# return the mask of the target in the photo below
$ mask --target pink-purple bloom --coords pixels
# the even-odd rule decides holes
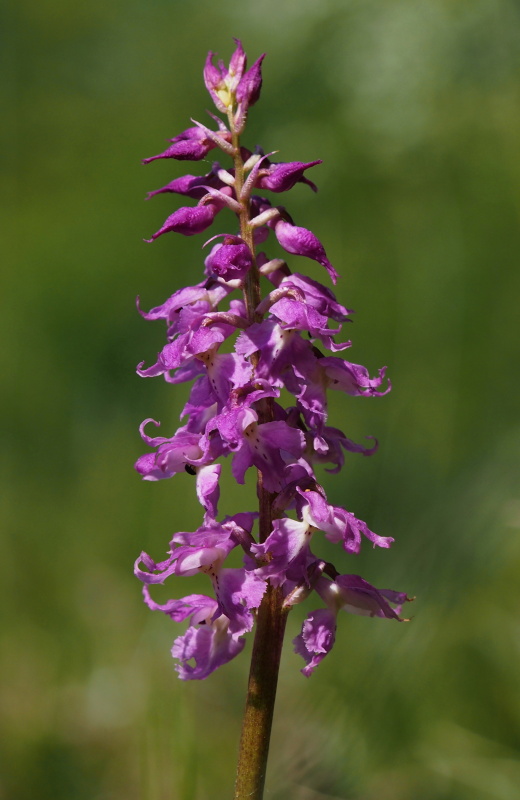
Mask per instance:
[[[263,164],[257,184],[259,188],[269,190],[276,193],[288,191],[298,182],[307,183],[314,191],[318,191],[316,185],[304,176],[304,172],[308,169],[321,163],[321,159],[310,162],[268,163]]]
[[[186,160],[195,161],[203,159],[208,153],[212,149],[216,146],[212,139],[208,137],[202,129],[196,126],[187,129],[170,140],[172,143],[165,151],[155,156],[144,158],[143,163],[148,163],[160,159],[172,158],[178,160]]]
[[[213,275],[226,281],[237,279],[243,280],[248,271],[252,265],[252,254],[247,244],[238,236],[226,235],[223,242],[214,246],[210,254],[205,260],[206,274]]]
[[[290,254],[305,256],[316,261],[326,268],[332,281],[336,283],[338,278],[338,274],[328,259],[324,247],[314,233],[302,227],[298,227],[283,219],[279,219],[274,226],[275,234],[281,246]]]
[[[233,212],[239,221],[232,232],[212,236],[207,240],[203,268],[194,285],[178,289],[162,304],[140,313],[146,320],[164,320],[167,338],[150,367],[140,363],[137,370],[141,377],[162,376],[167,383],[193,382],[181,415],[182,425],[170,436],[151,435],[161,423],[147,418],[139,430],[148,450],[134,465],[144,481],[158,481],[185,472],[193,476],[195,492],[202,509],[202,523],[196,531],[174,533],[164,560],[157,562],[144,551],[135,562],[135,574],[143,582],[146,605],[188,626],[174,641],[172,652],[181,679],[202,679],[240,653],[268,586],[280,587],[287,609],[311,595],[323,604],[307,616],[294,648],[304,660],[303,674],[308,677],[333,647],[339,610],[399,621],[405,593],[377,589],[358,575],[342,574],[318,555],[325,541],[339,545],[338,556],[353,559],[364,544],[388,549],[394,539],[376,534],[351,511],[330,503],[314,472],[318,463],[337,473],[350,453],[372,455],[379,444],[372,438],[367,447],[351,440],[338,428],[328,425],[328,391],[335,390],[351,396],[379,398],[391,389],[383,368],[372,378],[366,368],[336,355],[352,345],[341,333],[352,312],[337,301],[332,289],[291,269],[291,262],[255,251],[272,233],[287,255],[308,257],[323,266],[333,284],[339,277],[316,233],[295,224],[284,208],[253,192],[282,193],[302,182],[317,190],[305,172],[322,161],[271,162],[259,147],[253,153],[236,143],[246,124],[248,110],[260,99],[263,55],[247,70],[247,58],[239,39],[228,66],[209,52],[204,68],[204,83],[222,119],[212,115],[217,131],[197,122],[172,138],[166,151],[144,160],[201,161],[215,148],[234,160],[225,169],[217,161],[205,175],[180,175],[148,195],[177,194],[195,201],[172,212],[147,242],[170,232],[192,237],[209,229],[219,211]],[[256,468],[276,514],[269,533],[260,541],[256,531],[258,512],[249,510],[219,520],[221,462],[228,457],[234,481],[243,485],[249,468]],[[170,583],[202,574],[211,596],[192,594],[160,604],[152,596],[154,584]],[[251,292],[252,276],[257,285],[261,273],[270,289],[262,298]],[[288,408],[281,404],[287,392],[292,398]]]

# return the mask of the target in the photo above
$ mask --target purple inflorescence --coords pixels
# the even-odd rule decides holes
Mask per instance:
[[[204,261],[204,280],[175,292],[165,303],[141,315],[148,320],[163,319],[167,326],[167,341],[152,366],[138,365],[138,374],[144,377],[162,375],[170,383],[194,381],[181,417],[185,422],[171,437],[151,436],[150,426],[161,424],[150,418],[141,424],[141,437],[152,450],[138,459],[135,468],[144,480],[156,481],[184,471],[195,476],[197,497],[203,509],[203,524],[194,532],[178,532],[172,537],[166,560],[157,563],[144,551],[135,564],[135,574],[144,584],[144,602],[179,622],[190,620],[186,631],[175,640],[172,650],[181,679],[202,679],[243,650],[245,634],[252,630],[267,584],[281,588],[287,608],[315,594],[325,605],[309,614],[293,644],[306,663],[302,673],[308,677],[334,644],[338,611],[397,619],[407,595],[389,590],[379,590],[357,575],[343,575],[312,551],[323,539],[340,544],[345,552],[357,555],[365,538],[375,547],[389,548],[393,539],[375,534],[350,511],[330,504],[314,472],[316,464],[329,465],[329,472],[338,472],[344,463],[344,451],[371,455],[377,448],[376,440],[368,448],[349,440],[341,430],[327,425],[327,390],[339,390],[353,396],[382,396],[391,389],[383,367],[373,379],[365,368],[334,354],[351,346],[349,341],[335,341],[351,312],[340,304],[329,287],[291,270],[285,260],[255,252],[255,246],[266,241],[271,231],[285,252],[312,259],[324,267],[334,284],[338,276],[316,234],[295,225],[283,206],[274,206],[254,190],[281,193],[301,182],[317,188],[303,173],[321,161],[273,163],[258,147],[254,153],[239,145],[249,109],[260,97],[262,55],[247,72],[247,58],[238,39],[228,68],[209,53],[204,69],[204,82],[218,111],[226,115],[226,123],[216,117],[217,132],[197,122],[170,141],[171,145],[161,154],[145,159],[145,163],[164,158],[198,161],[215,148],[233,159],[233,166],[224,170],[217,161],[205,176],[184,175],[150,194],[177,193],[197,202],[174,211],[148,242],[170,231],[190,236],[209,229],[219,211],[230,210],[239,218],[239,232],[213,236]],[[230,455],[232,476],[241,485],[250,466],[260,471],[263,490],[270,493],[274,519],[270,533],[259,542],[253,532],[259,513],[245,512],[218,520],[221,460]],[[192,576],[205,573],[214,596],[194,594],[160,604],[151,599],[150,586],[173,576]],[[248,287],[262,275],[273,285],[271,291],[252,308]],[[227,558],[236,547],[244,553],[242,567],[224,566]],[[290,393],[295,403],[286,409],[279,402],[282,391]],[[270,408],[268,420],[261,409]]]

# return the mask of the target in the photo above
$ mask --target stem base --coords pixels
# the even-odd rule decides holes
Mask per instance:
[[[282,646],[288,612],[282,608],[283,599],[281,589],[269,585],[259,609],[252,655],[247,697],[241,737],[234,799],[239,800],[261,800],[263,795],[271,729]]]

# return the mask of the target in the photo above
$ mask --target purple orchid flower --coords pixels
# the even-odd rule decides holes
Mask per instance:
[[[181,622],[190,616],[190,625],[184,634],[175,639],[172,649],[172,655],[179,663],[174,666],[182,680],[204,679],[220,666],[228,662],[244,649],[245,639],[232,636],[229,631],[229,619],[223,615],[217,616],[218,602],[211,598],[203,595],[190,595],[179,600],[170,600],[163,604],[158,604],[152,600],[147,586],[145,584],[143,591],[145,602],[153,610],[160,610],[176,622]]]
[[[190,625],[185,634],[176,638],[171,651],[173,658],[179,662],[175,667],[180,678],[184,680],[199,680],[207,678],[214,670],[230,661],[242,651],[245,645],[245,638],[234,638],[229,631],[230,621],[224,614],[214,619],[208,614],[205,620],[200,620],[199,625]]]
[[[157,155],[143,159],[143,163],[147,164],[155,160],[172,158],[178,160],[198,161],[206,157],[209,151],[213,149],[216,145],[197,125],[187,129],[169,141],[173,143],[164,151]]]
[[[281,218],[274,226],[275,234],[281,246],[290,254],[305,256],[316,261],[326,268],[333,283],[337,282],[338,274],[328,259],[324,247],[316,236],[310,231],[304,228],[296,226]]]
[[[187,236],[195,235],[204,231],[212,224],[217,213],[220,211],[221,205],[215,202],[210,202],[203,205],[199,205],[195,207],[183,207],[179,209],[167,218],[161,228],[152,235],[151,239],[144,240],[149,243],[165,233],[170,232],[175,232]]]
[[[366,540],[374,547],[389,548],[394,538],[376,534],[350,510],[329,503],[316,475],[316,465],[329,465],[328,472],[339,472],[350,453],[372,455],[379,445],[372,436],[370,446],[358,444],[329,422],[328,393],[333,390],[357,397],[381,397],[392,388],[385,384],[385,366],[372,378],[366,368],[335,355],[352,345],[341,332],[353,312],[340,303],[331,289],[292,269],[292,256],[303,256],[322,265],[335,285],[338,275],[315,233],[294,223],[285,208],[252,191],[277,194],[290,191],[298,182],[317,188],[305,175],[322,160],[271,162],[260,147],[250,150],[240,143],[250,108],[260,99],[263,54],[250,67],[239,39],[228,66],[209,52],[204,68],[204,82],[218,113],[207,125],[197,122],[172,139],[164,152],[144,160],[202,161],[215,148],[229,163],[215,161],[207,174],[177,176],[147,196],[178,194],[197,203],[174,210],[148,243],[171,231],[190,237],[208,230],[221,210],[236,216],[237,227],[208,239],[201,281],[177,290],[164,302],[147,311],[138,310],[145,320],[163,320],[167,331],[154,364],[136,368],[141,377],[162,376],[170,385],[193,381],[181,414],[182,423],[171,437],[149,435],[150,425],[160,426],[151,418],[141,424],[141,437],[151,451],[137,458],[135,468],[144,481],[174,478],[180,471],[192,475],[203,522],[195,531],[174,533],[165,560],[157,562],[143,551],[135,563],[135,574],[143,584],[145,604],[187,627],[174,641],[172,653],[181,680],[203,679],[243,651],[245,638],[267,607],[280,619],[293,605],[317,594],[325,606],[309,613],[294,646],[304,661],[303,675],[309,676],[333,647],[339,610],[400,621],[401,606],[409,599],[404,593],[377,589],[358,575],[343,574],[312,551],[338,543],[340,557],[355,558]],[[256,468],[259,511],[242,511],[217,522],[220,498],[222,461],[229,457],[234,481],[243,485],[249,468]],[[212,596],[193,594],[159,604],[152,599],[153,585],[179,581],[203,575]],[[281,260],[256,249],[269,239],[271,230],[288,257]],[[258,652],[269,652],[274,643],[266,638]],[[267,635],[260,624],[256,636]]]
[[[337,614],[342,609],[348,612],[373,617],[380,617],[407,622],[399,616],[402,604],[410,600],[405,593],[388,590],[379,590],[357,575],[339,575],[333,582],[322,576],[318,579],[315,588],[318,593],[327,604],[327,608],[312,612],[304,621],[301,632],[294,640],[294,651],[305,659],[306,665],[301,671],[306,677],[310,676],[316,667],[331,650],[335,640]]]
[[[262,173],[256,184],[258,188],[269,190],[276,193],[288,191],[298,182],[302,182],[307,183],[314,191],[318,191],[316,185],[310,181],[304,176],[304,172],[311,167],[322,163],[321,159],[310,162],[302,162],[272,163],[267,167],[262,170]]]
[[[147,419],[142,424],[140,429],[142,438],[149,444],[157,447],[157,452],[140,456],[134,467],[144,480],[158,480],[171,477],[179,472],[184,471],[190,467],[194,468],[195,464],[199,465],[206,458],[206,463],[213,461],[212,455],[203,451],[200,444],[202,438],[200,434],[192,433],[179,429],[171,439],[160,437],[150,438],[144,432],[144,427],[149,421],[157,426],[161,424],[152,419]]]
[[[209,275],[215,275],[227,281],[236,279],[243,280],[253,263],[251,251],[246,243],[240,237],[231,235],[225,235],[223,242],[214,246],[210,254],[205,261],[206,273]]]
[[[210,172],[203,176],[195,176],[190,174],[182,176],[173,180],[161,188],[148,193],[147,199],[162,193],[175,193],[193,198],[199,200],[207,194],[207,186],[218,190],[223,189],[225,185],[218,175],[220,168],[219,162],[215,162]]]

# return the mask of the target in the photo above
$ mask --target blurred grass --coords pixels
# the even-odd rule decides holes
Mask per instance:
[[[296,222],[317,232],[343,278],[337,289],[342,302],[356,310],[351,358],[373,371],[386,362],[395,390],[381,401],[333,397],[330,419],[354,439],[376,434],[381,447],[374,459],[349,458],[343,474],[325,479],[331,502],[343,503],[382,535],[396,536],[391,552],[367,551],[341,568],[418,596],[408,626],[344,616],[334,651],[307,682],[289,645],[309,605],[294,610],[282,669],[267,794],[268,798],[376,800],[515,800],[519,778],[518,606],[520,499],[518,493],[518,312],[520,69],[519,5],[510,0],[286,3],[262,0],[254,4],[128,0],[84,5],[23,0],[4,6],[2,104],[9,112],[2,130],[4,257],[2,332],[3,336],[3,608],[0,660],[2,727],[1,799],[219,800],[230,796],[248,664],[245,655],[200,685],[177,682],[168,651],[178,629],[143,607],[131,564],[142,548],[160,557],[174,531],[195,529],[200,517],[188,476],[155,485],[139,482],[130,466],[142,450],[136,427],[145,416],[161,419],[165,431],[174,431],[185,390],[135,378],[135,363],[152,360],[162,344],[163,329],[143,322],[135,311],[135,295],[149,308],[201,273],[200,242],[165,236],[150,247],[141,243],[177,205],[165,195],[145,205],[140,199],[184,170],[176,164],[139,165],[208,106],[200,74],[208,48],[229,56],[232,36],[240,36],[251,58],[267,50],[262,102],[252,111],[248,139],[287,160],[324,158],[314,177],[321,190],[317,197],[299,185],[286,200]],[[225,479],[222,512],[247,509],[250,499]],[[308,262],[310,275],[323,279],[319,268]]]

